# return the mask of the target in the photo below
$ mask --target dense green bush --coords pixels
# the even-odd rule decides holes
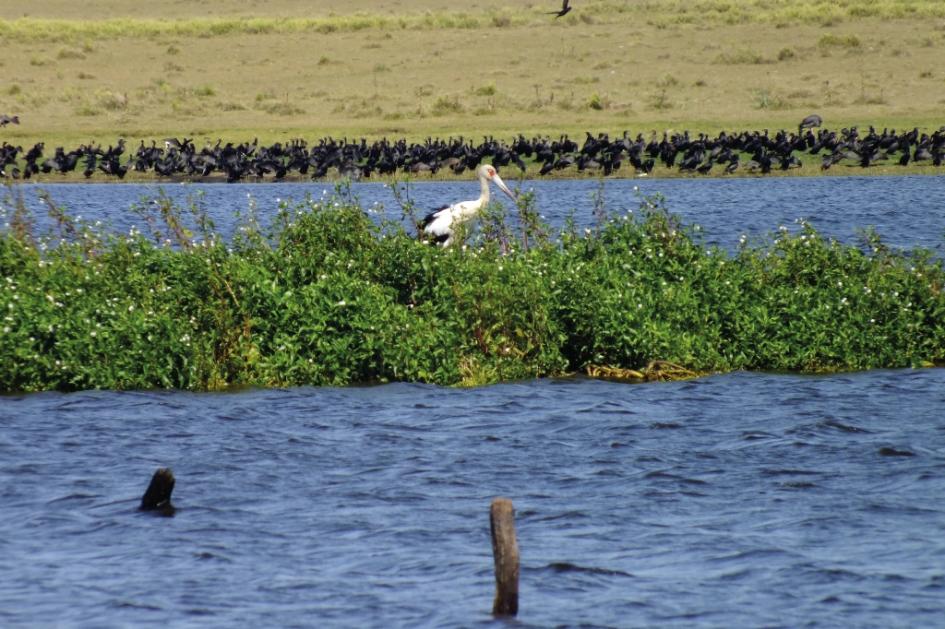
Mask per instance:
[[[398,224],[378,224],[348,197],[285,206],[269,234],[248,218],[232,242],[223,242],[201,215],[190,231],[184,226],[186,213],[163,198],[148,216],[151,232],[120,235],[74,221],[49,204],[59,227],[55,233],[38,234],[22,204],[8,199],[0,242],[0,391],[103,388],[217,389],[229,386],[338,385],[399,380],[469,385],[566,373],[595,365],[637,369],[654,360],[667,360],[700,372],[752,369],[812,372],[925,365],[945,360],[945,273],[941,262],[922,251],[903,253],[887,250],[875,234],[866,234],[860,246],[844,245],[822,237],[807,223],[792,231],[782,228],[762,244],[745,243],[734,253],[704,246],[695,227],[685,227],[655,199],[643,199],[638,212],[600,219],[593,230],[566,228],[552,240],[524,194],[517,228],[508,227],[503,212],[490,207],[480,229],[459,246],[443,249],[424,244]]]
[[[945,359],[945,302],[942,264],[924,252],[892,253],[871,233],[860,248],[823,238],[806,222],[793,234],[783,227],[769,244],[752,247],[744,244],[735,255],[700,246],[697,236],[681,227],[669,213],[647,201],[638,221],[609,221],[597,237],[575,238],[564,248],[563,265],[556,274],[565,284],[559,317],[569,331],[568,356],[571,365],[593,363],[632,367],[656,359],[669,360],[699,371],[742,369],[783,370],[812,372],[923,365]]]

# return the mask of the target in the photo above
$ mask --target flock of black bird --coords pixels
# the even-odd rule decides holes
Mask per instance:
[[[485,162],[526,172],[526,160],[537,164],[539,176],[579,171],[608,175],[643,176],[658,167],[696,175],[748,173],[763,174],[800,167],[803,160],[817,160],[825,171],[840,164],[865,168],[880,164],[924,163],[940,167],[945,157],[945,126],[932,133],[868,128],[864,133],[855,126],[836,131],[818,127],[822,122],[816,114],[803,120],[796,132],[745,131],[736,133],[722,132],[714,137],[685,131],[618,136],[587,134],[581,143],[565,135],[556,138],[519,136],[508,143],[488,136],[478,143],[461,137],[410,143],[403,139],[374,141],[325,138],[311,144],[301,139],[264,146],[257,141],[237,143],[219,141],[197,148],[192,138],[142,142],[134,149],[121,139],[106,148],[92,143],[69,150],[59,146],[49,153],[43,141],[27,149],[4,142],[0,145],[0,178],[29,179],[41,173],[63,175],[78,171],[87,178],[100,174],[121,179],[130,171],[177,179],[222,179],[228,182],[340,177],[356,180],[381,175],[436,173],[444,168],[459,176]]]

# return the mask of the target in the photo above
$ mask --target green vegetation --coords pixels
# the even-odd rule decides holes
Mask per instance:
[[[530,194],[523,194],[516,210],[522,230],[512,229],[503,209],[492,205],[475,233],[466,234],[466,245],[443,249],[421,243],[399,224],[376,224],[343,187],[335,198],[283,206],[275,226],[263,231],[250,211],[232,242],[223,242],[202,213],[174,207],[166,198],[142,211],[151,229],[146,233],[114,234],[71,218],[47,202],[58,227],[52,233],[38,234],[32,217],[10,191],[5,203],[0,247],[0,391],[170,387],[202,390],[238,386],[322,385],[401,380],[472,385],[585,370],[610,374],[662,360],[699,372],[751,369],[813,372],[939,364],[945,360],[945,268],[927,252],[890,252],[875,234],[865,234],[861,247],[840,244],[819,235],[810,225],[779,229],[766,243],[744,243],[734,254],[702,245],[697,226],[685,227],[655,199],[642,199],[637,213],[607,217],[595,208],[598,225],[583,231],[570,226],[553,235],[538,219]],[[404,203],[405,218],[414,217],[411,205]]]

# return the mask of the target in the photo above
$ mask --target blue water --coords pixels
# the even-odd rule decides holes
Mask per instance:
[[[0,439],[0,626],[9,627],[64,626],[276,626],[449,627],[489,625],[493,585],[487,509],[492,496],[505,495],[514,500],[522,559],[520,625],[614,627],[942,627],[945,592],[945,369],[808,377],[738,373],[679,383],[634,386],[580,379],[527,382],[467,390],[400,384],[370,388],[251,391],[230,394],[112,393],[42,394],[3,399]],[[175,471],[177,516],[169,519],[137,513],[136,505],[155,467],[168,465]]]
[[[706,243],[733,248],[743,235],[753,240],[764,239],[783,225],[794,230],[798,219],[808,220],[823,233],[846,242],[857,242],[859,230],[873,226],[888,245],[900,248],[924,247],[945,256],[945,178],[926,176],[865,177],[605,180],[577,180],[523,181],[518,187],[535,192],[538,210],[553,227],[560,228],[571,214],[580,227],[594,224],[593,197],[599,193],[608,212],[619,213],[639,208],[641,195],[664,194],[669,210],[681,216],[686,224],[700,224]],[[336,189],[329,183],[269,183],[261,184],[30,184],[18,186],[28,206],[37,210],[41,219],[46,212],[37,195],[45,190],[58,205],[86,219],[102,221],[118,232],[127,232],[133,224],[142,229],[145,223],[129,208],[146,204],[163,193],[185,207],[193,203],[211,215],[221,232],[230,236],[241,212],[245,216],[253,203],[263,225],[277,213],[280,202],[300,202],[308,197],[318,200],[330,197]],[[422,214],[445,203],[478,197],[476,182],[418,182],[408,185],[407,196]],[[398,220],[403,213],[389,187],[382,183],[354,183],[350,191],[375,216]]]
[[[409,384],[343,389],[252,390],[219,394],[105,391],[0,397],[0,627],[476,627],[945,627],[945,370],[933,368],[819,376],[736,373],[677,383],[627,385],[580,378],[524,382],[466,390]],[[636,207],[633,187],[666,193],[670,209],[703,226],[709,240],[731,247],[742,234],[761,235],[804,215],[827,234],[853,241],[858,226],[874,225],[894,247],[925,246],[941,254],[945,220],[941,177],[607,181],[604,198],[613,211]],[[513,623],[492,620],[493,579],[488,517],[489,502],[501,494],[514,501],[522,560],[520,614]],[[279,199],[322,196],[323,185],[163,186],[175,199],[194,194],[225,228],[251,195],[263,216],[274,214]],[[156,193],[158,187],[137,185],[42,185],[69,211],[123,228],[136,218],[129,205]],[[533,182],[541,211],[557,224],[575,207],[578,224],[591,224],[590,197],[598,182]],[[136,511],[153,470],[164,465],[175,470],[177,516],[165,519]],[[410,186],[420,207],[473,195],[467,182]],[[379,215],[400,215],[388,188],[360,183],[353,191]],[[21,188],[30,204],[37,204],[36,186]]]

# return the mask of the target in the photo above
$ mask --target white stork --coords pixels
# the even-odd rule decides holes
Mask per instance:
[[[431,241],[445,247],[451,243],[455,226],[474,218],[481,209],[488,205],[490,198],[489,180],[493,182],[514,201],[515,196],[502,180],[493,166],[489,164],[483,164],[477,170],[480,183],[481,193],[477,200],[466,201],[443,206],[432,211],[420,222],[419,227]]]

